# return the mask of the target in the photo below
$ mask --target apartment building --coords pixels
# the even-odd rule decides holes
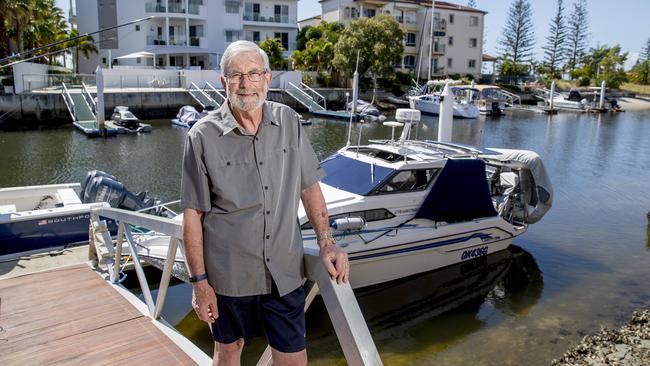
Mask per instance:
[[[109,0],[76,0],[77,25],[80,33],[93,32],[136,20],[154,16],[150,19],[93,35],[99,52],[88,59],[80,58],[80,73],[92,73],[98,65],[143,66],[154,67],[218,69],[220,58],[229,43],[243,39],[260,42],[268,38],[277,38],[283,43],[286,58],[294,51],[297,32],[297,0],[131,0],[127,1]]]
[[[487,12],[448,2],[436,1],[433,19],[433,37],[431,33],[431,1],[423,0],[322,0],[322,21],[339,21],[346,25],[358,18],[387,14],[394,17],[404,32],[404,53],[400,64],[396,65],[397,70],[419,72],[420,77],[440,77],[455,74],[472,75],[476,78],[480,77],[483,46],[484,17]],[[431,49],[431,57],[428,56]]]

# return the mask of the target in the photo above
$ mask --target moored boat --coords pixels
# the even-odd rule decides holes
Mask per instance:
[[[110,120],[105,121],[107,127],[117,129],[118,133],[130,133],[151,132],[152,128],[151,125],[143,123],[125,106],[116,106]]]

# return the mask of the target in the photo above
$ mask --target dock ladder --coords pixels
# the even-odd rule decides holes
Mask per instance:
[[[326,101],[325,97],[314,90],[305,84],[301,82],[299,87],[291,82],[288,83],[289,86],[285,90],[289,95],[304,106],[309,109],[310,112],[319,111],[326,111]]]
[[[207,107],[211,107],[215,109],[219,108],[220,104],[203,89],[198,87],[194,82],[192,82],[188,91],[192,98],[198,102],[204,110]],[[218,93],[216,94],[224,97],[213,87],[211,88]]]
[[[125,242],[133,261],[145,304],[144,308],[153,322],[166,333],[179,337],[178,332],[161,319],[162,312],[173,268],[179,263],[175,262],[177,250],[180,250],[185,259],[185,252],[182,240],[182,223],[175,220],[116,208],[98,207],[91,210],[91,222],[90,249],[95,248],[97,253],[93,260],[95,264],[101,262],[107,266],[110,280],[113,284],[118,285],[121,266],[122,248]],[[344,284],[338,284],[330,278],[319,257],[319,251],[312,248],[304,248],[305,272],[307,276],[307,290],[305,310],[319,292],[321,294],[348,365],[381,366],[382,362],[357,302],[349,282]],[[169,243],[157,294],[155,300],[140,262],[136,240],[131,230],[133,226],[150,229],[160,235],[169,235]],[[105,220],[115,220],[118,226],[117,239],[114,245]],[[257,365],[271,365],[271,349],[268,345]],[[191,355],[200,364],[209,363],[202,357]]]

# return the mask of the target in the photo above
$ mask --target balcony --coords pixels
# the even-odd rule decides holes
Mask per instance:
[[[434,46],[432,50],[432,54],[435,55],[444,55],[445,53],[446,48],[444,44],[434,44]]]
[[[288,15],[279,15],[266,17],[258,13],[244,13],[243,16],[243,20],[245,21],[262,22],[266,23],[285,24],[289,24],[297,26],[297,23],[295,19],[291,19]]]
[[[165,13],[166,9],[164,5],[156,3],[145,3],[145,12],[148,13]]]
[[[169,13],[176,13],[185,14],[186,12],[186,10],[182,3],[175,3],[169,2],[168,7],[169,5]]]
[[[147,45],[166,45],[166,41],[161,37],[150,35],[152,36],[147,36]]]

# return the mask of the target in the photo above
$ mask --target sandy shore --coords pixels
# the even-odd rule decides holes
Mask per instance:
[[[641,366],[650,364],[650,309],[637,312],[634,312],[629,323],[617,330],[604,329],[593,335],[586,336],[580,344],[567,351],[559,360],[553,360],[551,364],[555,366],[602,365],[620,365]]]
[[[635,111],[650,110],[650,99],[647,100],[635,98],[625,97],[616,98],[616,99],[621,108],[626,111]]]

